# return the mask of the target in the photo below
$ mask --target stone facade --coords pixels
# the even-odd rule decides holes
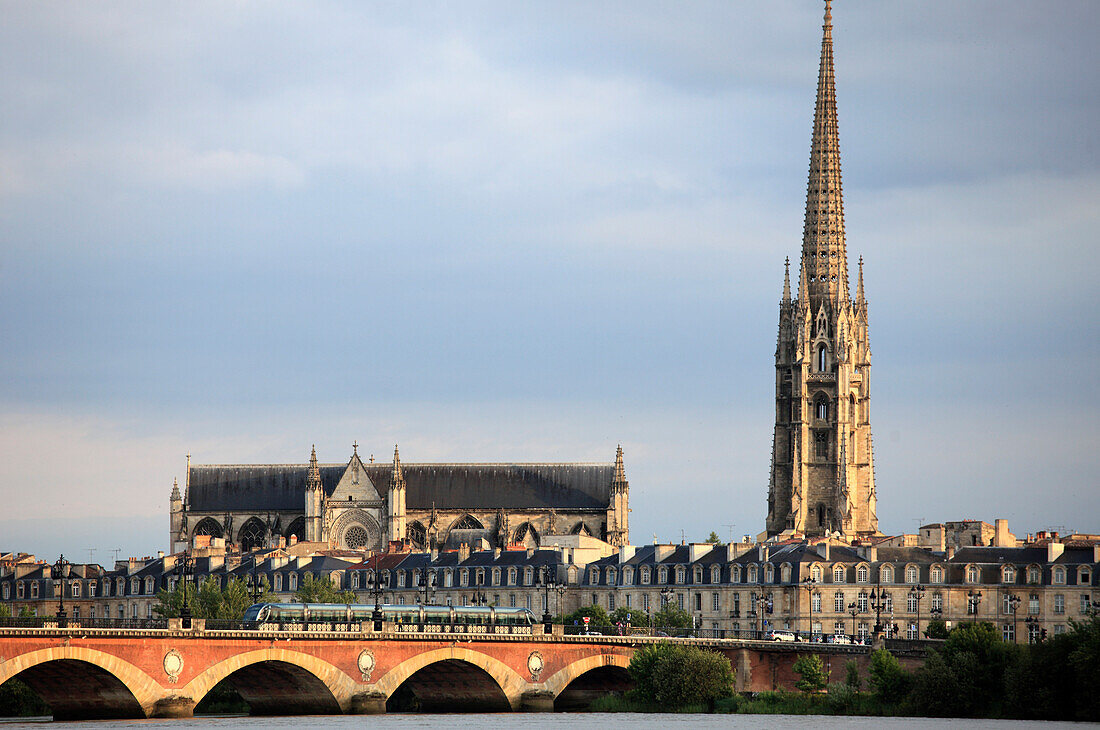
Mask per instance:
[[[788,532],[816,536],[839,533],[849,537],[878,533],[870,416],[870,351],[868,335],[867,303],[864,296],[861,258],[856,298],[850,298],[833,64],[831,14],[827,3],[821,53],[797,299],[792,299],[788,260],[781,303],[775,363],[776,410],[766,529],[769,535]]]
[[[320,464],[314,448],[308,464],[256,465],[191,465],[189,456],[183,493],[175,483],[170,496],[170,551],[184,551],[197,535],[223,538],[245,550],[297,540],[324,543],[331,547],[382,551],[391,543],[405,543],[420,549],[469,546],[506,547],[510,545],[539,546],[550,536],[590,535],[619,546],[628,542],[629,496],[621,446],[613,463],[403,464],[396,448],[391,463],[363,462],[355,446],[347,464]]]

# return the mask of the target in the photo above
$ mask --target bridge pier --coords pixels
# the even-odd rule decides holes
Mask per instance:
[[[150,714],[150,717],[157,718],[190,718],[194,716],[195,701],[188,697],[170,696],[157,700]]]
[[[356,694],[352,696],[347,709],[347,714],[377,715],[386,713],[386,704],[387,698],[383,693],[375,691],[369,691]]]
[[[554,696],[552,692],[546,690],[536,689],[524,692],[521,697],[520,706],[520,710],[524,712],[554,712]]]

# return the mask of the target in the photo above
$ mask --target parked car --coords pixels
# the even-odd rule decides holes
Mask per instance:
[[[827,636],[827,643],[841,645],[849,645],[853,643],[847,635],[839,634],[834,635]]]
[[[787,630],[770,630],[765,633],[765,640],[793,642],[796,640],[794,632]]]

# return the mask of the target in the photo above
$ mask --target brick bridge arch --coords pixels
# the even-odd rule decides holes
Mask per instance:
[[[605,667],[617,667],[626,671],[630,662],[630,657],[620,654],[598,654],[579,659],[562,668],[545,680],[544,685],[546,691],[556,698],[575,680],[588,672]]]
[[[24,672],[53,662],[72,661],[90,664],[116,680],[132,697],[126,698],[112,688],[102,685],[88,689],[96,691],[100,714],[105,717],[128,716],[132,714],[127,707],[131,698],[146,717],[152,714],[163,694],[163,689],[143,670],[131,663],[112,654],[85,647],[59,646],[27,652],[0,663],[0,684]],[[83,709],[80,717],[90,717],[94,710],[88,706],[90,698],[80,693],[80,687],[67,682],[66,694]],[[51,705],[55,712],[55,718],[65,718],[69,713],[63,706],[58,706],[58,696]],[[51,698],[44,696],[48,703]]]
[[[521,707],[521,698],[528,685],[527,680],[502,661],[486,654],[463,647],[453,646],[426,652],[410,657],[391,669],[377,681],[374,688],[388,700],[401,685],[418,671],[433,664],[449,660],[460,660],[480,668],[494,680],[505,696],[512,709],[518,711]]]
[[[268,662],[291,666],[296,669],[299,677],[311,678],[324,687],[341,712],[348,712],[357,689],[357,683],[342,670],[330,663],[314,656],[298,651],[274,647],[237,654],[212,665],[179,690],[179,695],[190,699],[196,704],[221,681],[240,671]],[[313,703],[314,708],[323,703],[323,698],[316,698],[322,701]]]

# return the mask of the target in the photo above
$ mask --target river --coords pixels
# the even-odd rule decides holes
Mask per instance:
[[[202,730],[258,730],[262,728],[291,728],[297,730],[315,727],[337,730],[368,727],[384,730],[410,730],[424,728],[455,730],[485,730],[504,726],[511,730],[542,730],[546,728],[598,728],[602,730],[635,730],[639,728],[681,728],[688,730],[730,729],[803,730],[808,726],[816,730],[839,730],[849,728],[872,730],[930,730],[948,725],[975,730],[1023,730],[1031,727],[1051,730],[1081,726],[1070,722],[1038,722],[1032,721],[824,716],[754,715],[563,713],[545,714],[505,713],[501,714],[398,714],[363,716],[293,716],[275,717],[207,716],[190,719],[68,722],[54,723],[45,718],[32,721],[0,719],[0,729],[11,730],[15,728],[99,730],[103,728],[126,728],[130,730],[150,730],[157,728],[180,730],[195,728]]]

